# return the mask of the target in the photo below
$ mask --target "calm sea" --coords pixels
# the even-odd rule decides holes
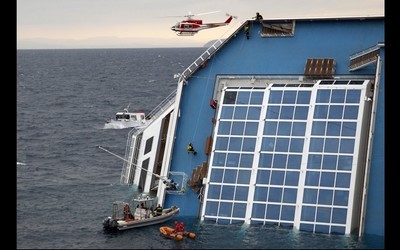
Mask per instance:
[[[192,249],[196,248],[233,249],[282,249],[303,248],[324,249],[329,248],[344,249],[384,248],[384,237],[368,236],[363,237],[314,234],[273,226],[221,225],[199,222],[198,218],[176,217],[180,221],[185,221],[186,229],[197,234],[195,239],[186,238],[179,242],[163,238],[159,232],[159,225],[113,233],[102,231],[102,220],[113,212],[111,205],[114,200],[130,200],[133,190],[129,186],[119,184],[123,161],[99,149],[96,145],[101,145],[124,157],[129,129],[104,129],[105,121],[127,106],[132,110],[141,110],[148,113],[177,88],[177,80],[173,76],[184,71],[206,48],[169,48],[165,49],[93,49],[71,50],[17,50],[17,158],[16,247],[35,249],[103,249],[144,249]],[[172,220],[165,225],[174,225]]]

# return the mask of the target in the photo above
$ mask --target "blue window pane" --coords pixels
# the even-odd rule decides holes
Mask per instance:
[[[224,97],[223,104],[234,104],[236,100],[237,92],[235,91],[226,91]]]
[[[247,111],[248,108],[246,107],[240,107],[236,106],[234,113],[234,119],[246,119]]]
[[[270,154],[266,154],[262,153],[261,155],[260,153],[259,167],[265,167],[270,168],[272,165],[272,156],[274,155]]]
[[[233,200],[235,187],[234,186],[230,186],[224,185],[222,186],[221,199],[228,200]]]
[[[348,204],[348,199],[349,191],[339,190],[335,190],[334,199],[334,205],[343,206],[347,206]]]
[[[224,181],[222,182],[227,183],[236,183],[237,171],[237,170],[230,169],[226,169],[224,175]]]
[[[323,145],[324,139],[322,138],[311,138],[310,141],[310,152],[322,152],[323,150]]]
[[[358,103],[360,102],[360,98],[361,90],[347,90],[346,101],[346,103]]]
[[[308,159],[307,168],[310,169],[319,169],[321,168],[322,156],[323,155],[309,154]]]
[[[332,219],[332,223],[345,224],[346,224],[347,209],[343,208],[333,208]]]
[[[259,123],[257,122],[246,122],[245,129],[245,133],[243,134],[248,135],[257,135],[258,129],[258,127]]]
[[[331,234],[341,234],[341,235],[345,234],[345,227],[335,226],[331,226]]]
[[[262,140],[261,150],[264,151],[274,151],[275,139],[276,138],[268,137],[264,137]]]
[[[349,188],[350,186],[350,177],[351,177],[350,173],[337,173],[336,183],[336,187]]]
[[[209,187],[208,198],[211,199],[218,199],[220,198],[221,190],[221,185],[211,185],[210,183]]]
[[[317,95],[316,102],[319,103],[329,103],[330,101],[330,96],[331,90],[318,90]]]
[[[295,109],[294,119],[297,120],[307,120],[308,114],[308,109],[310,109],[306,106],[297,106]]]
[[[221,111],[221,115],[220,118],[223,119],[232,119],[233,115],[233,110],[235,109],[231,106],[223,106]]]
[[[319,136],[325,135],[326,122],[324,121],[314,121],[312,125],[312,130],[311,134],[314,135],[321,135]]]
[[[268,198],[268,201],[271,202],[281,202],[282,198],[282,193],[283,189],[281,188],[274,187],[270,187]]]
[[[255,204],[253,205],[252,216],[254,218],[259,218],[263,219],[265,218],[265,214],[266,206],[265,204]]]
[[[258,170],[257,176],[257,180],[256,183],[259,184],[269,184],[270,174],[270,170]]]
[[[276,135],[277,127],[278,122],[275,122],[269,121],[265,123],[264,130],[263,134],[266,135]]]
[[[304,122],[294,122],[293,124],[292,131],[292,135],[295,136],[304,136],[305,134],[306,127],[306,123]]]
[[[220,183],[222,182],[223,170],[224,169],[217,169],[213,168],[211,172],[210,181],[211,182],[216,182]]]
[[[277,138],[276,140],[276,144],[275,151],[280,152],[288,152],[289,142],[289,138]]]
[[[283,91],[271,91],[270,94],[269,99],[269,103],[275,103],[279,104],[281,103]]]
[[[330,205],[332,204],[333,194],[333,190],[327,190],[321,189],[319,192],[318,200],[318,204],[326,205]]]
[[[280,135],[290,135],[291,131],[291,127],[292,123],[290,122],[279,122],[278,129],[278,130],[277,134]]]
[[[329,136],[340,136],[341,126],[341,122],[328,122],[327,125],[327,131],[326,135]]]
[[[244,168],[250,168],[252,167],[254,155],[252,154],[241,154],[239,167]]]
[[[304,190],[303,199],[303,203],[316,204],[317,200],[317,195],[318,191],[317,189],[313,189],[305,188]]]
[[[232,209],[232,202],[222,202],[220,203],[219,216],[224,217],[231,217]]]
[[[241,149],[242,142],[242,138],[232,137],[230,138],[229,149],[231,151],[240,151]]]
[[[328,118],[331,119],[342,119],[343,111],[343,105],[331,105],[329,109],[329,114]]]
[[[292,138],[290,142],[290,152],[303,152],[303,149],[304,139],[298,138]]]
[[[256,185],[255,189],[254,198],[255,201],[265,201],[267,200],[268,188],[269,187],[257,187]]]
[[[300,226],[300,231],[314,232],[314,224],[307,224],[301,223]]]
[[[340,148],[339,152],[342,153],[352,153],[354,152],[354,148],[355,140],[353,139],[341,139],[340,144]]]
[[[270,183],[273,185],[283,185],[285,174],[285,172],[283,171],[272,171],[271,178],[271,179]]]
[[[250,104],[255,105],[259,104],[260,105],[262,104],[263,100],[264,93],[262,92],[252,92],[250,102]]]
[[[251,171],[245,170],[239,170],[237,181],[238,184],[248,184],[250,183],[250,179]]]
[[[234,203],[233,212],[232,216],[235,217],[244,218],[246,213],[246,204],[238,203]]]
[[[319,184],[319,182],[320,172],[311,171],[307,171],[306,176],[305,185],[310,186],[318,186]]]
[[[327,225],[321,225],[317,224],[316,226],[315,224],[315,232],[318,233],[322,233],[329,234],[329,226]]]
[[[293,119],[294,111],[294,106],[282,106],[281,108],[280,119]]]
[[[299,172],[295,171],[287,171],[286,174],[285,185],[288,186],[296,186],[297,188],[298,184],[299,176]]]
[[[244,138],[243,141],[243,146],[242,151],[250,152],[254,152],[255,150],[255,148],[256,138]]]
[[[238,166],[240,154],[236,153],[228,153],[226,162],[226,166],[231,167],[236,167]]]
[[[343,122],[342,131],[341,135],[344,136],[355,136],[356,132],[356,128],[357,124],[356,122]]]
[[[317,209],[317,213],[316,222],[323,222],[328,223],[330,222],[331,212],[331,208],[323,207],[318,207]]]
[[[213,164],[215,166],[225,166],[226,153],[214,153]]]
[[[215,144],[215,150],[227,150],[228,144],[228,142],[229,138],[227,137],[217,137]]]
[[[301,165],[301,159],[302,159],[301,155],[289,155],[287,162],[287,168],[290,169],[300,169]]]
[[[250,96],[250,92],[245,92],[241,91],[243,92],[238,92],[236,103],[237,104],[248,104]]]
[[[326,105],[316,105],[315,107],[314,114],[314,118],[319,119],[325,119],[327,118],[328,110],[328,106]]]
[[[267,219],[278,220],[280,216],[280,205],[273,205],[271,204],[267,206],[267,212],[266,217]]]
[[[247,201],[248,195],[248,189],[250,188],[246,187],[238,186],[237,188],[236,186],[235,200],[240,201]]]
[[[259,120],[260,118],[261,107],[249,107],[247,118],[249,120]]]
[[[207,201],[206,204],[205,215],[213,216],[217,216],[218,208],[218,206],[219,202],[209,201]]]
[[[283,99],[282,103],[289,104],[295,104],[296,102],[297,91],[284,91]]]
[[[340,139],[332,138],[326,138],[325,143],[324,153],[325,152],[332,153],[336,153],[338,152],[339,140]]]
[[[334,185],[335,173],[331,172],[322,172],[321,175],[321,179],[320,186],[327,187],[334,187]]]
[[[243,135],[244,132],[244,128],[245,122],[233,122],[232,127],[232,129],[231,134],[234,135]]]
[[[269,119],[278,119],[280,111],[280,106],[268,106],[267,111],[266,118]]]
[[[298,94],[297,100],[297,104],[309,104],[310,102],[311,91],[299,91]]]
[[[295,208],[295,206],[291,206],[283,205],[282,208],[281,216],[281,220],[285,220],[292,221],[294,220]]]
[[[273,168],[286,168],[287,156],[286,154],[276,154],[274,155],[273,164]]]
[[[338,170],[346,170],[351,171],[352,169],[352,165],[353,157],[351,156],[339,156],[338,165]]]
[[[331,103],[344,103],[345,97],[345,92],[347,92],[343,89],[339,90],[332,90]]]
[[[284,191],[283,198],[283,202],[286,203],[294,203],[294,204],[296,203],[297,195],[297,189],[291,188],[285,188]]]
[[[323,169],[335,170],[336,169],[337,161],[337,156],[335,155],[324,155],[322,166],[322,170]]]
[[[302,207],[301,216],[301,220],[304,221],[312,221],[312,223],[315,219],[315,207],[311,206],[304,206]]]
[[[344,115],[343,119],[357,119],[358,115],[358,108],[360,107],[356,106],[346,106],[344,111]]]
[[[230,134],[231,122],[223,121],[222,120],[219,124],[218,133],[220,135],[228,135]]]

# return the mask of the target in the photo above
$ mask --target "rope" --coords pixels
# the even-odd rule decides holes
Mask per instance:
[[[98,148],[118,158],[128,163],[135,168],[137,168],[145,171],[163,180],[170,181],[167,178],[154,173],[148,170],[138,166],[130,162],[124,158],[106,149],[101,146],[97,145]]]

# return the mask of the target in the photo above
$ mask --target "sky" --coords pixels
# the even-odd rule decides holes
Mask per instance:
[[[212,40],[225,38],[237,29],[245,20],[250,19],[258,12],[266,19],[271,18],[345,17],[350,16],[384,16],[384,0],[224,0],[17,0],[17,49],[48,49],[79,48],[144,48],[167,47],[201,47]],[[211,14],[196,16],[196,18],[202,19],[203,23],[210,22],[223,22],[227,19],[226,12],[237,17],[227,26],[204,30],[193,36],[178,36],[170,29],[176,22],[184,20],[187,13],[198,14],[216,12]]]

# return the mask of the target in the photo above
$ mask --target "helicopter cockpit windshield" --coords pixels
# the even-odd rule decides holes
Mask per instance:
[[[179,28],[180,24],[180,22],[177,22],[173,27],[172,25],[171,29],[174,30],[178,28]]]

